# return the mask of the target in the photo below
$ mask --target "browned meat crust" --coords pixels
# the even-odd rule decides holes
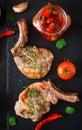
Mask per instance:
[[[22,73],[26,76],[30,78],[36,79],[37,78],[41,78],[45,76],[49,71],[51,68],[52,62],[54,57],[50,50],[49,50],[45,48],[39,48],[35,46],[31,47],[32,46],[25,46],[28,40],[28,27],[27,23],[25,19],[21,19],[16,23],[18,24],[20,35],[19,33],[19,38],[16,44],[11,50],[12,53],[14,57],[14,60],[18,68],[21,72]]]
[[[24,91],[20,93],[19,98],[20,99],[16,102],[15,106],[15,110],[16,114],[22,117],[27,119],[30,118],[33,120],[31,121],[38,121],[42,116],[44,114],[48,112],[49,112],[51,103],[53,104],[57,104],[58,100],[59,99],[67,101],[73,103],[75,103],[79,101],[79,98],[77,93],[64,92],[56,87],[51,81],[52,80],[47,80],[49,81],[37,82],[32,84],[27,87]]]

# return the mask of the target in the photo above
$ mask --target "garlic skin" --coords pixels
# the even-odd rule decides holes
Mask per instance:
[[[28,0],[27,2],[23,2],[19,4],[13,6],[13,11],[18,13],[22,13],[23,12],[27,9],[28,5]]]

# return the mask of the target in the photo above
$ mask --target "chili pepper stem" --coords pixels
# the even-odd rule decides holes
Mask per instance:
[[[4,38],[8,36],[10,36],[16,33],[15,32],[14,30],[8,30],[6,31],[1,34],[0,35],[0,39]]]

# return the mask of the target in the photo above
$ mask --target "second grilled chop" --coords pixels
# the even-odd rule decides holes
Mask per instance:
[[[67,101],[73,103],[75,103],[79,101],[78,94],[76,93],[64,92],[56,87],[51,81],[52,80],[47,80],[49,81],[37,82],[32,84],[27,87],[24,91],[19,94],[19,98],[17,102],[15,104],[15,108],[14,106],[16,114],[24,118],[28,119],[30,118],[33,122],[34,120],[34,122],[39,120],[42,116],[44,114],[48,112],[49,112],[51,103],[55,105],[56,103],[57,105],[58,99],[59,99]]]

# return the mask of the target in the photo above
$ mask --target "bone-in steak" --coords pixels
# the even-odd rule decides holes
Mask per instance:
[[[51,68],[52,62],[54,57],[50,50],[49,50],[45,48],[39,48],[35,46],[31,47],[32,46],[26,46],[26,44],[28,40],[28,25],[25,19],[20,19],[17,23],[19,28],[20,34],[19,33],[19,38],[16,44],[11,50],[12,53],[14,57],[14,60],[19,70],[26,76],[30,78],[36,79],[37,78],[41,78],[45,76],[49,71]]]
[[[57,104],[58,100],[59,99],[64,100],[69,102],[74,103],[79,101],[79,99],[77,95],[77,93],[64,92],[59,89],[49,80],[48,81],[38,82],[32,84],[27,87],[24,91],[20,93],[19,98],[15,105],[15,110],[16,114],[24,118],[28,119],[29,118],[33,120],[31,121],[35,121],[34,122],[39,120],[42,116],[44,114],[48,112],[49,112],[51,103],[53,104]]]

